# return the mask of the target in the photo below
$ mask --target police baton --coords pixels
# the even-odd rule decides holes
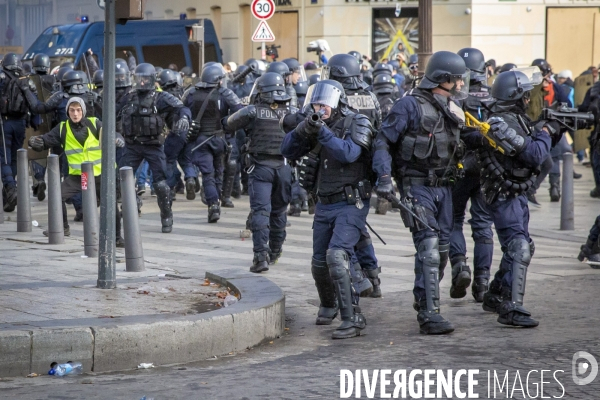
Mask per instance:
[[[193,152],[205,144],[217,135],[215,134],[214,134],[210,136],[205,140],[193,148],[192,147],[191,152]]]
[[[400,209],[400,208],[405,210],[407,212],[414,218],[420,222],[427,228],[433,231],[435,231],[432,227],[427,224],[427,222],[417,215],[409,208],[404,204],[396,197],[392,195],[386,199],[392,203],[392,208]]]
[[[5,142],[5,136],[3,124],[3,117],[0,113],[0,130],[2,135],[2,139],[4,152],[5,158],[5,162],[9,162],[7,160],[7,154]]]

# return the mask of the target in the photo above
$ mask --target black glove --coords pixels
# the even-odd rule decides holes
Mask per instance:
[[[69,96],[65,93],[61,91],[60,91],[51,95],[49,99],[45,103],[49,108],[53,109],[57,109],[63,100],[63,99],[68,97]]]
[[[188,130],[186,133],[185,139],[186,143],[192,142],[198,137],[200,128],[200,123],[194,120],[193,120],[190,125]]]
[[[125,146],[125,142],[123,138],[121,137],[116,137],[115,139],[115,143],[116,147],[121,148],[123,148]]]
[[[562,136],[562,131],[565,129],[558,121],[554,120],[547,120],[546,122],[545,120],[543,127],[547,129],[552,141],[552,147],[553,147],[561,140]]]
[[[31,148],[35,151],[40,152],[44,150],[45,144],[43,138],[40,136],[33,136],[29,139],[28,143]]]
[[[185,116],[183,117],[182,117],[175,123],[174,128],[175,131],[181,133],[188,132],[190,127],[188,118]]]
[[[498,117],[493,117],[489,119],[488,119],[487,123],[490,125],[490,129],[493,131],[498,132],[504,132],[509,128],[508,125],[502,118]]]
[[[394,188],[393,185],[392,180],[390,175],[384,175],[379,178],[378,183],[376,189],[377,196],[381,198],[388,199],[395,196]]]

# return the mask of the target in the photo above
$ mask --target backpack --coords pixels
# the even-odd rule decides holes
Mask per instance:
[[[28,104],[18,82],[19,77],[5,72],[8,81],[0,98],[0,112],[4,115],[14,115],[21,116],[27,113],[29,109]]]

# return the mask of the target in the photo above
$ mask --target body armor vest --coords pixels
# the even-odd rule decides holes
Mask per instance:
[[[368,179],[368,171],[370,163],[363,151],[358,160],[349,164],[344,164],[333,157],[325,147],[322,147],[320,154],[320,163],[318,175],[318,195],[323,196],[328,196],[343,192],[345,186],[352,186],[356,188],[359,182]],[[339,138],[343,139],[347,135],[349,135],[352,123],[352,114],[344,118],[341,118],[330,127],[331,131]]]
[[[469,93],[468,97],[464,100],[463,105],[464,111],[468,112],[476,118],[481,122],[485,122],[489,117],[489,111],[484,103],[486,101],[491,99],[489,88],[478,85],[477,86],[471,87]]]
[[[526,165],[516,157],[510,157],[491,149],[486,148],[479,150],[478,155],[481,167],[481,189],[487,204],[492,204],[501,192],[508,197],[512,197],[520,195],[527,191],[535,182],[539,171],[539,166],[532,168]],[[514,129],[518,134],[524,137],[528,136],[530,131],[529,120],[522,117],[523,122],[519,121],[517,114],[511,112],[495,113],[494,116],[503,118],[510,128]]]
[[[420,96],[414,96],[417,101],[421,116],[418,130],[407,132],[404,137],[395,160],[396,165],[405,171],[399,175],[421,177],[429,175],[433,172],[439,177],[452,167],[457,166],[457,160],[463,155],[460,146],[460,135],[458,127],[453,124],[449,125],[445,115],[426,99]]]
[[[130,102],[123,112],[122,125],[125,138],[141,144],[156,144],[160,143],[159,138],[163,131],[164,122],[159,114],[155,105],[157,97],[157,92],[153,91],[141,98],[138,92],[134,91],[130,96]]]
[[[285,134],[279,126],[279,120],[289,112],[289,108],[283,104],[279,104],[279,107],[274,109],[269,105],[265,104],[256,104],[256,118],[250,134],[249,153],[253,155],[262,155],[281,156],[280,148],[284,138]]]
[[[217,131],[222,130],[220,122],[221,116],[219,106],[219,93],[217,88],[213,92],[213,88],[205,88],[199,89],[197,87],[193,95],[193,104],[190,110],[192,114],[192,118],[196,118],[198,113],[202,107],[202,105],[212,91],[210,98],[202,116],[200,123],[200,129],[199,131],[200,135],[211,135]]]

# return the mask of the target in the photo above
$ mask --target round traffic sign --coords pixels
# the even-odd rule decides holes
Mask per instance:
[[[273,0],[253,0],[251,6],[251,10],[254,17],[261,20],[266,20],[272,17],[274,13],[275,9],[275,5]]]

